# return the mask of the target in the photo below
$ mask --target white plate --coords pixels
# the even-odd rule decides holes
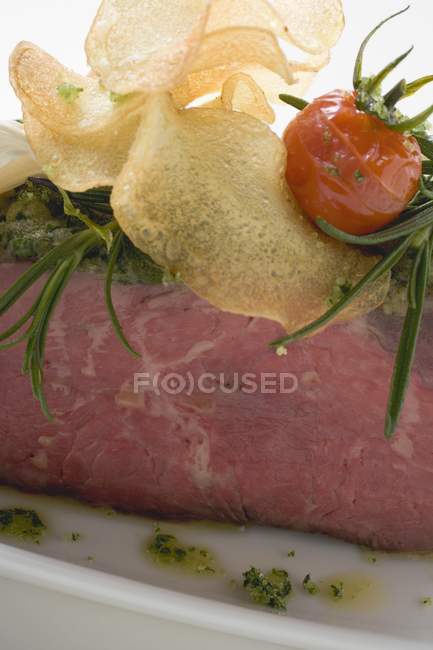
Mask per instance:
[[[48,523],[50,533],[39,547],[9,540],[0,546],[0,576],[171,621],[175,621],[256,640],[311,650],[376,650],[414,650],[433,647],[433,608],[421,607],[420,599],[433,594],[433,559],[381,555],[373,566],[358,548],[324,538],[254,527],[242,531],[227,527],[195,525],[165,526],[187,541],[205,545],[219,554],[227,574],[224,578],[204,579],[157,568],[146,559],[141,546],[152,530],[152,521],[121,515],[108,517],[103,512],[61,499],[26,495],[5,489],[0,489],[0,505],[34,507]],[[0,86],[2,93],[0,119],[17,117],[20,105],[7,85],[7,58],[14,45],[21,39],[32,40],[77,69],[85,71],[82,42],[98,0],[76,0],[72,3],[61,0],[21,0],[15,3],[2,1],[2,38],[0,42]],[[385,28],[383,35],[390,47],[379,36],[370,46],[367,58],[371,70],[376,69],[415,42],[417,50],[406,65],[405,72],[410,79],[431,72],[425,48],[430,47],[433,4],[430,0],[413,0],[411,14]],[[319,77],[309,96],[313,96],[337,86],[348,86],[355,49],[373,23],[403,6],[401,0],[383,0],[366,4],[357,0],[344,0],[348,27],[337,48],[331,65]],[[229,576],[237,577],[252,564],[265,568],[276,566],[287,568],[295,585],[295,593],[289,603],[287,615],[280,616],[252,606],[243,591],[229,586]],[[357,572],[375,584],[364,597],[350,605],[336,604],[304,594],[299,584],[308,571],[316,579]],[[409,103],[408,112],[414,112],[429,104],[429,94],[426,90]],[[82,532],[83,540],[75,544],[65,541],[64,535],[73,531]],[[280,126],[288,119],[286,109],[280,109]],[[293,548],[297,557],[289,559],[286,552]],[[85,558],[90,555],[96,558],[91,564]]]
[[[310,650],[362,650],[368,645],[371,650],[419,650],[432,647],[433,631],[433,608],[422,606],[421,598],[433,595],[433,559],[428,557],[375,554],[377,561],[372,565],[368,553],[355,546],[320,537],[258,527],[241,528],[214,524],[161,524],[164,531],[172,532],[188,544],[201,545],[216,553],[226,575],[208,578],[191,575],[178,569],[156,566],[142,549],[153,531],[154,521],[89,507],[66,499],[26,494],[6,488],[0,488],[0,507],[34,508],[48,525],[48,533],[39,546],[3,536],[0,546],[0,575],[5,577],[156,617],[266,642]],[[293,582],[294,592],[289,601],[287,614],[279,615],[251,604],[243,588],[231,584],[251,565],[267,569],[274,567],[286,568]],[[337,604],[323,596],[309,596],[302,590],[301,581],[308,572],[317,581],[340,578],[348,585],[355,574],[370,584],[355,599],[345,598]],[[79,532],[82,538],[76,544],[67,539],[70,532]],[[287,552],[293,549],[297,554],[289,559]]]

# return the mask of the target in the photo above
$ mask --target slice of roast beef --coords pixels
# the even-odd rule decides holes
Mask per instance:
[[[291,346],[286,356],[278,356],[266,345],[282,332],[273,322],[222,313],[180,286],[116,285],[112,294],[127,335],[142,357],[134,360],[117,341],[106,313],[101,280],[92,274],[76,274],[55,314],[47,346],[46,389],[49,404],[58,417],[51,423],[44,418],[21,371],[23,347],[0,353],[0,481],[28,489],[71,494],[88,501],[159,516],[205,518],[243,523],[248,521],[324,533],[377,548],[407,550],[433,550],[433,376],[432,317],[427,316],[417,361],[398,434],[390,442],[384,439],[383,422],[400,320],[377,313],[347,325],[336,326],[307,341]],[[7,288],[23,270],[22,263],[0,265],[0,290]],[[168,373],[175,373],[185,380],[202,378],[202,389],[170,385],[167,391]],[[147,373],[156,383],[134,392],[134,373]],[[2,330],[31,302],[30,294],[2,322]],[[283,392],[279,389],[280,373],[284,373]],[[264,385],[253,392],[253,380]]]

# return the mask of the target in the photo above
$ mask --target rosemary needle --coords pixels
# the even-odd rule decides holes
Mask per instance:
[[[72,276],[88,253],[104,244],[108,250],[108,264],[105,293],[108,311],[117,335],[131,353],[137,355],[125,338],[111,298],[111,287],[115,265],[117,263],[123,236],[116,222],[112,221],[103,227],[97,224],[73,204],[68,194],[57,188],[63,198],[65,214],[77,217],[86,227],[55,247],[23,273],[19,279],[0,297],[0,316],[7,312],[45,273],[49,275],[37,298],[29,310],[12,325],[0,334],[0,350],[11,348],[26,341],[26,348],[24,357],[23,372],[29,375],[34,396],[39,402],[44,413],[48,418],[52,418],[44,392],[44,356],[50,321],[59,302]],[[106,214],[110,214],[109,193],[104,190],[95,190],[89,193],[90,197],[80,193],[72,195],[77,203],[81,202],[89,209]],[[25,326],[28,328],[18,338],[10,339]]]
[[[119,229],[114,238],[113,243],[108,260],[108,264],[105,281],[105,297],[107,308],[113,324],[114,330],[118,338],[127,350],[134,356],[139,357],[139,353],[134,350],[126,338],[119,320],[115,311],[112,299],[112,294],[111,290],[114,270],[118,259],[123,239],[124,239],[124,234]]]
[[[362,69],[365,50],[370,40],[384,24],[409,10],[409,6],[387,18],[374,27],[363,41],[357,55],[353,77],[353,84],[356,107],[360,110],[375,116],[391,129],[416,139],[424,157],[418,191],[395,223],[366,235],[353,235],[337,228],[318,216],[315,220],[316,224],[325,234],[349,245],[379,248],[384,257],[354,286],[342,292],[341,299],[319,318],[299,330],[271,343],[272,347],[281,347],[315,333],[330,323],[363,291],[366,286],[394,268],[410,249],[415,254],[409,258],[410,268],[407,290],[407,310],[394,367],[385,421],[385,435],[389,438],[396,430],[410,379],[421,324],[426,293],[430,276],[433,239],[433,138],[428,132],[426,121],[433,113],[433,104],[412,118],[406,117],[396,108],[396,104],[433,81],[433,75],[427,75],[409,83],[403,78],[385,94],[381,94],[381,83],[412,53],[412,47],[383,67],[379,73],[372,77],[364,77]],[[303,101],[291,96],[281,96],[282,100],[303,111]]]
[[[321,329],[332,321],[357,298],[368,285],[378,279],[394,267],[402,258],[410,247],[412,240],[410,237],[402,241],[398,246],[379,261],[355,286],[345,293],[341,299],[320,317],[299,330],[270,343],[271,347],[278,348],[294,342],[311,335]]]
[[[385,426],[385,435],[388,439],[395,431],[401,412],[408,386],[414,359],[417,341],[421,325],[426,291],[430,272],[431,252],[431,237],[420,248],[413,264],[408,292],[409,293],[407,313],[403,327],[393,373],[390,394],[388,402]]]

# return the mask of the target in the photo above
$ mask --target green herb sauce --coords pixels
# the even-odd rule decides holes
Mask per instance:
[[[197,575],[206,576],[211,576],[221,572],[218,566],[217,561],[213,554],[207,549],[189,545],[182,543],[176,536],[162,532],[157,528],[154,534],[146,546],[146,551],[154,562],[159,565],[166,566],[177,567]]]
[[[0,196],[0,261],[33,261],[40,258],[55,246],[83,228],[83,224],[77,219],[64,214],[62,197],[55,189],[27,181],[23,186]],[[120,254],[113,277],[115,281],[127,284],[155,284],[180,281],[180,277],[172,277],[157,265],[147,256],[136,248],[128,239]],[[406,293],[410,267],[410,256],[406,256],[393,270],[390,290],[383,306],[385,313],[403,315],[406,308]],[[102,245],[85,258],[79,269],[105,276],[107,261],[106,249]],[[328,305],[332,307],[350,288],[349,283],[343,278],[337,282],[328,299]],[[338,169],[333,165],[328,165],[328,172],[333,175],[338,174]],[[433,294],[433,273],[432,271],[429,284],[431,294]],[[105,224],[103,216],[99,217],[92,216],[95,220]],[[363,181],[358,169],[355,175],[359,182]]]
[[[317,584],[311,579],[311,575],[307,574],[303,580],[302,584],[303,588],[307,593],[311,595],[315,595],[319,592],[319,588]]]
[[[35,543],[39,543],[47,529],[37,513],[33,510],[29,510],[18,508],[4,509],[0,510],[0,532],[1,534],[17,538],[25,541],[29,541]]]
[[[379,607],[383,604],[386,599],[381,583],[374,577],[369,575],[355,572],[331,576],[326,579],[319,581],[320,589],[319,595],[329,603],[333,603],[336,607],[351,609],[371,609]]]
[[[292,586],[287,571],[274,568],[266,574],[259,569],[252,567],[243,574],[243,585],[252,600],[257,603],[276,610],[285,611],[286,609],[288,598],[292,590]]]
[[[62,198],[59,193],[47,187],[29,181],[13,192],[0,196],[0,261],[34,261],[40,258],[53,248],[83,228],[83,224],[77,219],[64,214]],[[150,283],[163,283],[164,271],[147,256],[136,248],[128,240],[122,250],[113,276],[115,281],[127,284]],[[105,275],[107,264],[107,251],[102,245],[83,260],[80,270]]]

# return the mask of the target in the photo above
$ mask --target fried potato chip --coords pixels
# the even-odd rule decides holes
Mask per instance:
[[[305,51],[313,53],[319,53],[332,47],[338,39],[344,26],[344,16],[340,0],[235,0],[214,0],[209,18],[207,30],[210,31],[223,29],[229,27],[258,27],[272,31],[275,35],[286,39]]]
[[[266,30],[250,28],[236,29],[229,28],[206,36],[199,52],[191,67],[190,72],[184,83],[173,91],[173,96],[177,106],[182,107],[187,105],[199,97],[214,92],[220,92],[223,84],[231,76],[248,66],[261,66],[268,69],[289,84],[292,79],[286,59],[275,36]]]
[[[250,75],[243,73],[239,73],[230,77],[224,84],[220,101],[223,107],[228,110],[243,112],[267,123],[272,124],[275,120],[275,114],[269,104],[263,91]]]
[[[289,64],[291,71],[312,71],[317,72],[321,70],[325,67],[330,63],[331,56],[329,50],[328,50],[316,55],[309,55],[307,59],[303,61],[296,62],[292,62]]]
[[[332,47],[337,41],[344,27],[344,15],[341,0],[267,0],[283,23],[283,31],[289,40],[303,50],[312,53],[319,53]]]
[[[293,90],[297,87],[299,74],[304,74],[296,72],[298,67],[294,66],[294,72],[291,72],[291,79],[289,84],[279,76],[262,66],[245,66],[239,71],[251,77],[260,88],[261,88],[270,104],[279,104],[280,102],[279,95],[283,93],[290,94],[296,94]],[[315,73],[310,75],[313,79]]]
[[[127,158],[130,149],[135,139],[142,112],[138,109],[128,115],[124,119],[116,128],[104,130],[95,134],[82,134],[67,137],[53,131],[28,112],[24,112],[24,121],[27,138],[40,166],[55,184],[69,191],[85,191],[94,187],[109,186],[113,185]]]
[[[248,27],[264,29],[271,31],[278,36],[287,36],[287,34],[283,31],[281,21],[267,0],[214,0],[212,4],[207,26],[207,32],[211,32],[225,29],[231,27]]]
[[[283,143],[264,124],[246,114],[204,107],[176,111],[168,93],[149,98],[137,138],[127,162],[115,184],[112,196],[112,206],[121,227],[137,246],[174,274],[179,273],[183,281],[199,295],[221,309],[241,314],[265,317],[279,322],[290,332],[321,315],[329,306],[327,302],[340,278],[356,283],[377,260],[319,233],[309,220],[302,217],[290,198],[284,177],[286,153]],[[361,301],[352,307],[350,316],[371,309],[383,299],[386,291],[386,281],[366,291]]]
[[[182,80],[201,43],[206,25],[211,0],[125,0],[103,0],[86,42],[86,50],[89,64],[98,74],[107,88],[121,94],[136,92],[152,92],[164,89],[171,89]]]
[[[22,102],[25,110],[33,115],[40,123],[44,124],[53,132],[64,135],[73,135],[95,133],[114,128],[116,123],[122,121],[127,114],[138,106],[142,105],[145,99],[143,95],[129,96],[116,101],[108,90],[104,89],[98,79],[79,75],[63,66],[54,58],[32,43],[22,42],[15,49],[10,58],[10,77],[12,85],[17,95]],[[61,93],[63,87],[76,94],[70,102]]]

